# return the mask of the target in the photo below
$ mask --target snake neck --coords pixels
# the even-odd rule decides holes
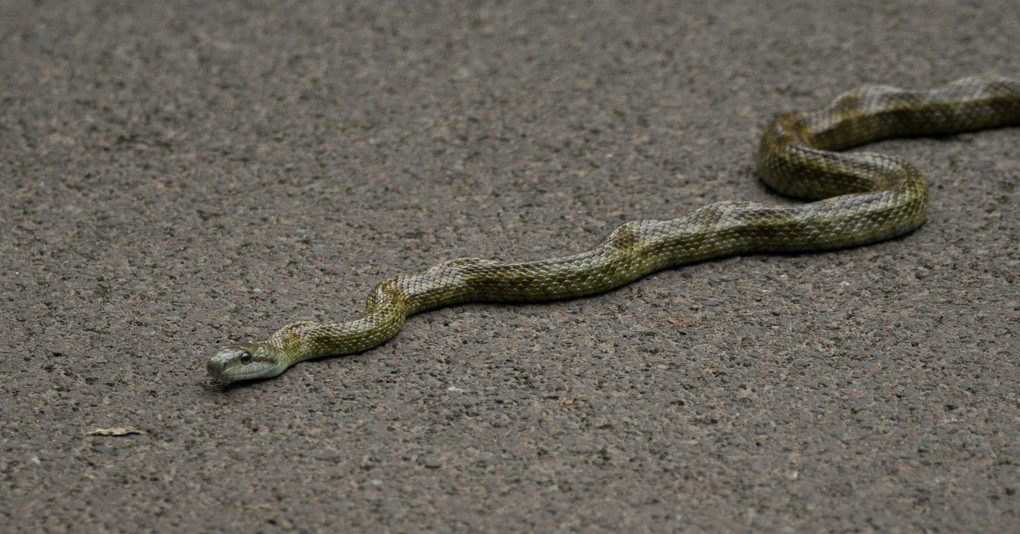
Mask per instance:
[[[407,296],[397,290],[396,279],[389,279],[381,283],[372,291],[365,311],[360,318],[345,323],[333,324],[305,321],[288,324],[270,335],[262,344],[279,362],[289,366],[305,360],[329,356],[336,356],[361,352],[377,346],[394,336],[402,327],[410,310]]]

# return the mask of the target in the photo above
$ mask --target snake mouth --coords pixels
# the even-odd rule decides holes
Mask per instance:
[[[225,384],[239,381],[252,380],[275,377],[283,372],[280,366],[264,362],[255,362],[240,366],[225,366],[221,361],[210,360],[207,366],[207,370],[210,376],[216,381]]]

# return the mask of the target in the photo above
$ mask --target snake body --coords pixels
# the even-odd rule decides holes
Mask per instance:
[[[813,202],[791,207],[768,206],[753,202],[729,201],[707,205],[686,216],[668,220],[639,220],[622,224],[589,250],[562,257],[513,264],[472,257],[445,261],[419,273],[396,276],[379,283],[369,295],[364,313],[355,321],[333,324],[304,321],[288,324],[262,340],[223,346],[206,364],[210,376],[222,383],[277,376],[290,366],[307,359],[361,352],[385,342],[400,330],[407,316],[433,308],[471,301],[537,302],[596,294],[618,287],[658,270],[727,255],[770,252],[820,251],[877,242],[912,231],[924,222],[928,207],[926,179],[913,165],[897,157],[873,153],[841,153],[833,152],[881,138],[944,134],[1020,123],[1020,80],[1005,78],[966,78],[932,90],[905,90],[889,86],[867,86],[841,95],[819,109],[781,114],[767,127],[761,141],[757,159],[760,176],[773,190]]]

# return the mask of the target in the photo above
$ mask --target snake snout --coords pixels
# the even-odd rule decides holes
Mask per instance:
[[[210,376],[218,380],[222,379],[222,374],[224,369],[224,365],[222,361],[214,358],[209,360],[207,364],[207,370]]]

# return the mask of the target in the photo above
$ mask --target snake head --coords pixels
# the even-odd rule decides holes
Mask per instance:
[[[229,383],[239,381],[274,377],[279,375],[287,368],[286,364],[280,362],[264,345],[257,343],[238,343],[221,347],[213,357],[208,360],[207,367],[208,373],[214,379],[223,383]]]

